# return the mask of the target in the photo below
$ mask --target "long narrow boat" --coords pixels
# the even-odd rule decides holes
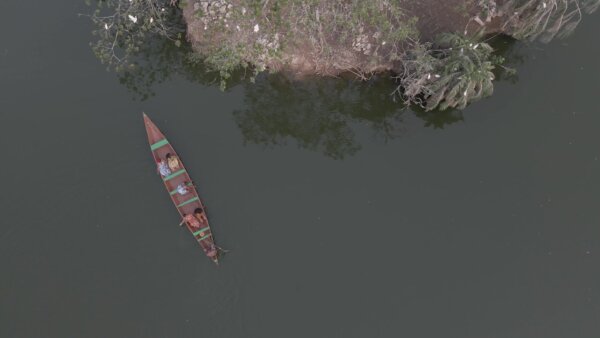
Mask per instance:
[[[166,138],[146,114],[143,114],[144,122],[150,147],[156,165],[161,161],[166,161],[166,155],[175,156],[179,159],[179,169],[165,177],[161,177],[170,197],[182,218],[188,215],[193,215],[199,207],[206,213],[205,208],[180,158]],[[186,221],[186,226],[200,245],[206,254],[214,263],[218,265],[219,249],[215,244],[212,232],[207,217],[204,221],[200,220],[201,227],[193,227]],[[181,184],[187,187],[188,192],[183,195],[179,194],[177,187]]]

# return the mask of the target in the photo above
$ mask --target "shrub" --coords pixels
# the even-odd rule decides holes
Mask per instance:
[[[592,13],[600,7],[600,0],[508,0],[503,7],[503,10],[509,17],[504,25],[503,30],[508,34],[518,39],[527,39],[532,40],[539,39],[544,42],[548,42],[557,36],[564,37],[572,33],[581,20],[582,16],[582,12]]]
[[[492,72],[496,66],[503,62],[502,58],[494,57],[492,47],[484,42],[477,42],[461,35],[445,33],[439,36],[435,44],[416,44],[405,55],[403,59],[404,70],[398,77],[400,85],[397,89],[407,104],[416,104],[428,110],[454,108],[463,109],[467,104],[492,94],[494,76]]]

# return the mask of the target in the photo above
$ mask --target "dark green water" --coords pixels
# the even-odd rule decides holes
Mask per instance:
[[[389,100],[389,86],[381,81],[366,85],[332,81],[291,84],[277,77],[259,79],[257,86],[238,86],[225,93],[178,74],[154,87],[155,95],[144,101],[97,62],[89,48],[91,24],[76,14],[89,10],[79,3],[4,1],[0,2],[0,141],[3,151],[0,233],[0,337],[318,337],[571,338],[600,336],[600,111],[598,104],[600,73],[599,16],[587,17],[573,37],[548,45],[512,46],[525,59],[518,65],[519,81],[498,83],[495,95],[460,112],[424,115],[401,110]],[[211,265],[187,231],[178,227],[178,216],[154,170],[140,112],[147,112],[175,145],[203,194],[219,245],[232,250],[218,269]]]

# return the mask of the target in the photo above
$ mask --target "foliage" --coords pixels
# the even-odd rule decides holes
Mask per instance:
[[[406,53],[403,60],[404,70],[398,77],[400,84],[397,90],[402,96],[405,102],[417,104],[428,110],[453,108],[464,109],[467,104],[492,94],[494,76],[493,71],[495,67],[503,62],[502,58],[493,56],[493,48],[485,42],[477,42],[461,35],[445,33],[439,36],[435,45],[425,44],[417,44]]]
[[[259,1],[241,0],[234,7],[231,1],[221,0],[196,2],[190,7],[194,17],[190,19],[192,30],[196,28],[202,31],[200,41],[194,41],[194,47],[198,53],[197,61],[203,61],[209,69],[220,74],[220,88],[225,90],[231,77],[243,70],[245,75],[250,70],[250,78],[252,82],[257,74],[267,68],[267,64],[272,63],[278,59],[280,50],[279,34],[266,23],[270,22],[260,16],[262,6]]]
[[[210,71],[218,72],[220,77],[220,89],[225,90],[227,86],[227,81],[235,72],[241,66],[245,68],[250,65],[243,59],[240,50],[244,47],[233,47],[225,45],[219,48],[205,57],[204,62]]]
[[[89,15],[96,28],[93,32],[98,40],[91,44],[94,52],[101,62],[119,71],[136,66],[131,59],[132,55],[138,53],[144,48],[144,44],[153,36],[162,36],[178,46],[182,43],[185,27],[181,20],[181,14],[178,8],[174,6],[176,1],[170,0],[98,0],[94,12]]]
[[[564,37],[572,33],[582,18],[582,12],[592,13],[600,7],[600,0],[508,0],[503,7],[504,12],[511,16],[506,21],[503,28],[505,32],[518,39],[527,39],[532,40],[539,39],[544,42],[548,42],[555,37]]]
[[[300,40],[309,40],[319,56],[326,61],[336,57],[340,49],[344,48],[376,59],[380,58],[384,61],[395,60],[407,41],[417,39],[416,18],[407,16],[402,9],[399,2],[382,0],[367,1],[357,0],[310,1],[304,0],[295,0],[290,10],[290,17],[297,18],[291,22],[290,30],[294,37],[301,36]]]

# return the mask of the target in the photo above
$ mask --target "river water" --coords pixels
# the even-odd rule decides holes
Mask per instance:
[[[599,14],[587,17],[572,37],[546,45],[511,45],[520,78],[497,82],[495,95],[458,112],[424,114],[402,109],[389,98],[390,84],[383,81],[361,84],[340,80],[309,81],[300,85],[277,77],[260,77],[255,86],[238,85],[223,93],[215,86],[178,73],[152,86],[153,94],[144,100],[141,80],[122,81],[98,62],[87,43],[92,40],[90,20],[76,15],[90,10],[79,2],[1,1],[0,8],[0,143],[3,147],[0,202],[0,337],[316,337],[573,338],[600,337],[600,112],[597,104],[600,85]],[[187,230],[178,227],[179,218],[155,172],[142,123],[142,110],[153,118],[182,156],[207,205],[217,242],[231,251],[217,268],[205,257]]]

